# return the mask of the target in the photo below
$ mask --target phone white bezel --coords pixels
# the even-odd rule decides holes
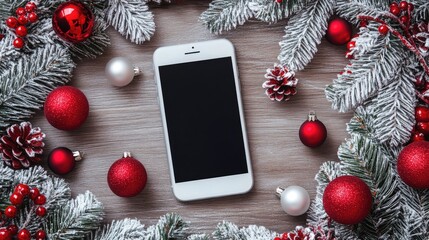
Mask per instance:
[[[208,41],[162,47],[158,48],[153,55],[155,78],[157,86],[158,95],[158,99],[160,107],[168,159],[171,180],[173,192],[176,198],[181,201],[188,201],[247,193],[253,186],[253,177],[249,150],[242,103],[238,73],[234,48],[231,42],[225,39],[219,39]],[[175,179],[172,159],[169,141],[166,118],[159,72],[159,66],[214,59],[224,57],[231,57],[232,61],[240,118],[247,165],[248,173],[220,177],[176,183]]]

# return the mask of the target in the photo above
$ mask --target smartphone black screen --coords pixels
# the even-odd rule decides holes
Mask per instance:
[[[160,79],[164,104],[167,127],[176,183],[239,174],[248,172],[239,110],[231,57],[221,58],[163,66],[159,66]]]

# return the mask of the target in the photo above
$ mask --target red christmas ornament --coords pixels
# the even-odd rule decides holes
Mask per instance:
[[[44,112],[47,119],[49,123],[53,126],[58,129],[65,130],[73,130],[78,128],[84,123],[88,116],[89,112],[89,104],[87,99],[83,92],[78,89],[74,87],[68,86],[64,86],[54,89],[47,97],[44,106]]]
[[[429,189],[429,142],[425,141],[418,141],[410,144],[403,148],[398,157],[397,166],[398,173],[402,180],[408,185],[414,188],[419,189]]]
[[[316,115],[314,111],[310,112],[308,116],[308,120],[304,122],[301,126],[299,130],[299,136],[302,143],[307,146],[310,147],[314,148],[319,146],[323,144],[326,139],[327,135],[327,130],[325,126],[322,122],[318,120]]]
[[[67,148],[63,147],[60,147],[53,149],[50,153],[48,157],[48,165],[51,170],[55,173],[61,175],[67,174],[73,170],[75,166],[75,162],[78,161],[82,160],[82,154],[78,151],[74,151],[74,152]]]
[[[144,188],[146,184],[147,180],[147,173],[143,164],[131,156],[129,152],[125,152],[124,157],[114,162],[110,168],[108,172],[107,180],[109,186],[113,193],[121,197],[132,197],[138,195]]]
[[[341,45],[345,44],[351,40],[352,36],[352,28],[350,24],[345,20],[341,18],[337,17],[337,18],[332,19],[328,24],[326,35],[327,40],[333,44],[340,45]]]
[[[53,15],[52,22],[53,28],[57,35],[67,41],[74,43],[78,43],[83,41],[90,37],[94,24],[94,17],[92,13],[89,8],[82,3],[75,1],[71,1],[60,4],[55,11]]]
[[[24,45],[24,41],[23,39],[18,37],[19,38],[16,38],[13,42],[13,44],[15,48],[19,48],[19,49],[23,47]]]
[[[429,108],[425,106],[417,106],[415,109],[415,117],[417,122],[429,122]]]
[[[362,221],[370,212],[372,204],[372,197],[370,189],[364,181],[357,177],[353,176],[342,176],[338,177],[328,184],[323,194],[323,205],[326,212],[330,218],[339,223],[344,224],[356,224]]]

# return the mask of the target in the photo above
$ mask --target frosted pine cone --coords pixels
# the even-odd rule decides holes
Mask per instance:
[[[45,134],[41,130],[40,128],[32,128],[31,123],[27,122],[22,122],[20,125],[16,124],[13,125],[6,130],[7,135],[3,135],[0,139],[0,155],[7,165],[15,170],[30,167],[34,163],[40,163],[41,159],[40,155],[43,153],[43,149],[44,145],[43,140],[45,138]]]
[[[265,94],[272,100],[283,101],[287,101],[292,96],[296,94],[296,86],[299,80],[295,78],[295,74],[293,71],[289,71],[288,68],[279,64],[274,64],[274,69],[267,69],[267,73],[265,75],[266,81],[261,86],[266,89]]]

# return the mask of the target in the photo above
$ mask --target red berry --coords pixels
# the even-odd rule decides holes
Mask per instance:
[[[381,25],[380,25],[378,29],[379,33],[383,35],[387,35],[387,34],[389,31],[388,27],[386,26],[388,25],[383,24]]]
[[[34,12],[36,9],[36,4],[33,2],[28,2],[25,6],[25,11],[28,13]]]
[[[280,0],[274,0],[278,3],[282,3],[284,1]]]
[[[368,21],[362,20],[362,22],[361,20],[359,24],[360,26],[361,27],[367,27],[368,23]]]
[[[24,26],[18,26],[15,31],[16,35],[20,37],[25,37],[27,34],[27,28]]]
[[[26,16],[25,15],[21,15],[20,17],[19,15],[17,19],[19,24],[24,25],[28,23],[28,20]]]
[[[412,3],[408,3],[408,9],[411,11],[415,10],[414,9],[414,5]]]
[[[407,24],[409,20],[409,17],[405,15],[404,15],[400,17],[400,21],[404,24]]]
[[[272,240],[283,240],[279,237],[276,237]]]
[[[5,35],[4,34],[0,34],[0,42],[4,37]]]
[[[9,225],[7,228],[8,231],[13,235],[17,234],[18,230],[18,227],[17,226],[12,224],[13,225]]]
[[[12,194],[9,199],[12,204],[16,206],[21,205],[23,203],[24,197],[21,193],[16,192]]]
[[[349,43],[348,41],[347,48],[349,51],[355,47],[355,41],[350,41]]]
[[[47,236],[46,232],[43,230],[41,229],[37,231],[34,237],[36,237],[38,239],[45,239]]]
[[[13,17],[10,17],[6,19],[6,25],[10,28],[16,28],[18,24],[18,22],[17,18]]]
[[[399,5],[399,8],[403,11],[407,11],[408,9],[408,3],[405,1],[401,1]]]
[[[284,240],[288,240],[288,232],[287,234],[286,232],[282,234],[281,239]]]
[[[353,54],[349,51],[347,51],[345,55],[347,59],[354,59],[354,58]]]
[[[18,37],[19,38],[16,38],[13,42],[14,47],[17,48],[22,48],[24,45],[24,41],[23,39]]]
[[[417,106],[415,109],[415,117],[417,122],[429,122],[429,107],[423,106]]]
[[[390,7],[394,6],[398,7],[399,6],[398,3],[394,2],[390,4]]]
[[[20,193],[24,196],[28,196],[30,193],[30,187],[28,185],[24,184],[20,184],[15,187],[15,192],[19,192]]]
[[[12,235],[7,229],[3,228],[1,228],[0,231],[0,240],[10,240],[12,239]]]
[[[10,218],[14,218],[16,216],[17,212],[17,208],[14,206],[13,205],[6,207],[5,211],[4,212],[4,213],[6,216],[6,217]]]
[[[17,237],[18,240],[30,240],[31,238],[31,233],[28,231],[30,230],[28,230],[24,228],[25,229],[22,229],[18,232]]]
[[[38,19],[38,15],[36,13],[32,12],[28,14],[27,17],[29,21],[29,22],[33,23],[37,21]]]
[[[399,7],[396,5],[391,5],[390,8],[390,12],[395,15],[397,16],[399,15],[401,11]]]
[[[44,217],[46,215],[47,211],[45,207],[41,206],[40,206],[38,207],[37,207],[36,211],[36,215],[41,216],[39,217]]]
[[[429,135],[429,122],[417,122],[416,127],[417,131],[421,132],[422,133],[426,136]]]
[[[46,203],[46,197],[42,194],[41,194],[34,199],[34,203],[37,205],[42,205]]]
[[[30,199],[34,201],[40,194],[40,192],[38,188],[35,187],[31,189],[30,192]]]
[[[421,141],[425,141],[425,135],[423,133],[419,132],[413,132],[411,136],[411,137],[410,141],[413,142]]]
[[[19,16],[24,15],[26,12],[24,7],[18,7],[16,10],[16,15]]]

